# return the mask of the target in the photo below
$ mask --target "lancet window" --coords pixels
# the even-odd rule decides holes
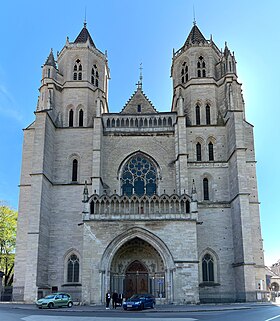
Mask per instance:
[[[214,282],[214,260],[212,256],[208,253],[204,255],[202,259],[202,278],[203,282]]]
[[[78,160],[76,159],[74,159],[72,163],[72,182],[77,182],[78,178]]]
[[[80,269],[79,259],[76,254],[72,254],[68,259],[67,264],[67,282],[70,283],[75,283],[79,282],[79,267]]]
[[[200,125],[200,106],[198,105],[196,105],[195,111],[196,121],[196,125]]]
[[[83,127],[83,116],[84,114],[82,108],[79,112],[79,127]]]
[[[201,144],[198,142],[196,145],[196,157],[197,161],[201,161],[202,160],[201,153]]]
[[[182,83],[186,83],[188,80],[188,65],[187,67],[186,62],[184,62],[182,66],[181,73],[181,77]]]
[[[210,112],[210,106],[207,104],[205,108],[206,116],[206,124],[209,125],[210,125],[211,121]]]
[[[214,153],[213,144],[211,141],[208,145],[209,160],[210,161],[214,161]]]
[[[206,65],[203,57],[201,56],[200,56],[197,63],[197,76],[200,77],[206,77]]]
[[[72,109],[69,111],[69,127],[73,127],[74,115],[74,113]]]
[[[209,200],[209,182],[207,178],[204,178],[203,181],[203,196],[204,200]]]
[[[92,68],[91,75],[91,82],[94,86],[98,87],[99,83],[99,75],[98,70],[96,65],[94,64]]]
[[[77,59],[74,66],[73,71],[73,80],[82,80],[82,65],[80,59]]]

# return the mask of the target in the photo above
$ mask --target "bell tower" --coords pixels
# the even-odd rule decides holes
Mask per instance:
[[[108,89],[109,71],[107,55],[101,52],[95,45],[85,22],[82,29],[74,41],[70,42],[68,36],[62,50],[57,53],[57,61],[55,61],[52,50],[43,67],[43,74],[39,100],[38,102],[37,111],[46,110],[53,110],[48,114],[52,117],[55,124],[60,127],[89,127],[93,126],[93,117],[108,112]],[[96,102],[100,100],[100,105]]]

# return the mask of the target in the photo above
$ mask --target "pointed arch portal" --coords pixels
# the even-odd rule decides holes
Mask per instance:
[[[115,290],[119,293],[123,293],[126,298],[130,297],[134,294],[150,293],[157,297],[165,297],[165,272],[163,260],[160,255],[153,246],[139,237],[135,237],[124,244],[118,249],[112,261],[110,271],[111,271],[110,282],[110,286],[111,290]]]
[[[142,275],[148,272],[145,276],[147,281],[145,290],[147,289],[146,293],[152,294],[158,298],[164,298],[170,302],[173,302],[173,272],[175,268],[174,260],[170,251],[164,242],[157,236],[144,228],[138,227],[134,227],[127,230],[113,239],[104,252],[100,264],[100,268],[102,284],[101,287],[102,297],[105,297],[105,293],[109,289],[113,291],[115,290],[129,297],[128,288],[129,276],[134,272],[136,280],[137,271]],[[141,289],[141,279],[137,284],[137,290],[135,283],[131,293]],[[138,263],[139,270],[136,269]]]

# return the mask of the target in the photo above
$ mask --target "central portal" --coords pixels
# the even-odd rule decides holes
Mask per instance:
[[[148,293],[148,271],[146,267],[140,262],[138,261],[133,261],[128,267],[125,274],[125,292],[127,297],[129,297],[137,293],[139,294]]]
[[[137,237],[122,245],[116,253],[111,265],[111,274],[110,283],[111,291],[116,291],[119,293],[123,293],[124,297],[128,298],[135,294],[141,294],[148,293],[161,298],[165,298],[165,282],[164,263],[159,253],[147,242]]]

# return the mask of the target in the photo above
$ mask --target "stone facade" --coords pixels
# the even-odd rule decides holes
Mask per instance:
[[[85,25],[74,42],[68,40],[55,61],[52,51],[42,69],[42,78],[35,120],[24,132],[14,289],[14,299],[29,302],[51,291],[65,291],[71,293],[75,300],[88,304],[103,304],[106,290],[122,292],[127,297],[134,293],[149,292],[162,302],[179,304],[204,302],[255,301],[257,290],[264,290],[265,279],[254,151],[253,126],[246,121],[241,86],[237,78],[235,58],[226,45],[224,51],[220,51],[212,40],[206,40],[195,24],[182,48],[173,54],[171,73],[173,81],[173,98],[170,112],[158,112],[143,92],[141,75],[135,91],[120,113],[109,113],[108,100],[108,81],[110,77],[107,56],[97,49]]]

